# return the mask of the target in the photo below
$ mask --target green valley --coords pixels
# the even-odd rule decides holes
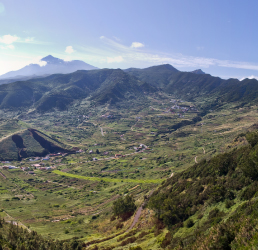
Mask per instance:
[[[247,229],[247,220],[255,226],[256,192],[257,135],[258,123],[256,93],[258,89],[256,80],[224,80],[207,75],[179,71],[168,64],[144,69],[79,71],[64,75],[54,75],[1,85],[0,152],[0,207],[2,244],[19,244],[4,231],[8,230],[13,231],[18,224],[20,241],[25,243],[27,238],[32,238],[45,249],[50,245],[55,249],[85,249],[197,249],[201,245],[210,249],[241,249],[243,245],[251,246],[256,241],[257,233],[255,227]],[[126,216],[115,213],[116,201],[122,201],[129,197],[136,207]],[[250,239],[246,243],[239,238],[241,233],[249,233]],[[238,86],[229,94],[226,90],[231,84]],[[239,228],[238,216],[243,216],[243,227]]]

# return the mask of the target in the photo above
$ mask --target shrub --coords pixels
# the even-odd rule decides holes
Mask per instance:
[[[113,203],[113,208],[112,208],[114,215],[120,217],[123,221],[127,219],[132,216],[135,210],[136,210],[136,206],[132,197],[132,196],[127,195],[127,196],[119,198],[118,200]]]
[[[226,208],[228,209],[235,204],[233,200],[226,200],[225,205]]]
[[[251,132],[246,134],[246,138],[249,144],[253,147],[257,144],[258,140],[258,133],[256,132]]]
[[[209,219],[211,219],[217,217],[218,213],[219,215],[220,210],[217,208],[214,209],[209,212]]]
[[[194,224],[193,220],[191,219],[189,219],[186,223],[186,227],[189,228],[193,226]]]
[[[118,223],[116,226],[116,229],[121,229],[123,227],[123,223],[119,222]]]
[[[129,250],[141,250],[143,249],[139,246],[133,246],[135,247],[130,247]]]

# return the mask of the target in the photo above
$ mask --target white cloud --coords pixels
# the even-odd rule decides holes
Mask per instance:
[[[115,57],[107,57],[107,61],[106,59],[107,63],[118,63],[124,61],[123,57],[122,56],[119,56]]]
[[[42,67],[47,65],[47,62],[46,61],[42,61],[40,56],[36,56],[38,57],[35,57],[31,59],[29,64],[37,64]]]
[[[48,64],[45,62],[41,61],[42,56],[32,57],[30,57],[26,55],[20,55],[15,53],[14,55],[1,53],[1,55],[6,56],[7,56],[11,59],[3,59],[3,57],[0,57],[0,75],[1,75],[10,71],[15,71],[20,69],[28,65],[33,64],[37,64],[41,66],[42,67]],[[15,58],[13,61],[11,58],[11,57]]]
[[[47,65],[47,62],[45,61],[39,61],[37,64],[42,67]]]
[[[15,35],[5,35],[1,37],[0,38],[0,43],[8,45],[10,45],[14,43],[18,43],[35,44],[46,44],[48,43],[37,41],[36,41],[34,37],[32,37],[22,38]],[[13,47],[11,46],[11,48],[15,48]]]
[[[144,44],[143,44],[139,42],[134,42],[131,44],[131,48],[139,48],[144,47]]]
[[[11,45],[5,46],[10,49],[14,49],[15,48],[14,45],[10,44]]]
[[[111,39],[107,38],[103,36],[101,39],[107,47],[101,51],[95,50],[99,54],[95,56],[97,57],[103,56],[109,52],[109,57],[113,57],[113,55],[119,53],[124,60],[128,63],[134,65],[138,63],[146,65],[161,64],[167,63],[179,68],[182,67],[207,68],[211,66],[215,66],[233,68],[256,70],[258,71],[258,64],[252,64],[247,62],[224,60],[214,58],[196,57],[179,54],[170,54],[159,52],[150,51],[142,50],[134,50],[130,47],[126,46]]]
[[[12,44],[13,43],[19,39],[20,39],[19,37],[10,35],[5,35],[1,37],[0,38],[0,43],[8,44]]]
[[[70,54],[74,52],[74,50],[72,46],[67,46],[65,52],[69,54]]]
[[[258,76],[250,75],[252,76],[241,78],[240,81],[241,81],[247,78],[250,79],[254,79],[258,80]]]
[[[0,46],[0,49],[4,50],[13,49],[15,48],[14,45],[10,44],[11,45]]]

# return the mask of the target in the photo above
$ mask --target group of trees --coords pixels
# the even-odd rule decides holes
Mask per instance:
[[[232,150],[231,152],[218,155],[208,160],[204,160],[182,172],[175,175],[164,183],[158,190],[154,192],[148,203],[148,207],[152,209],[156,212],[156,217],[167,226],[170,230],[174,232],[183,226],[191,227],[197,222],[188,218],[197,213],[197,221],[201,219],[207,208],[215,205],[224,203],[226,208],[228,209],[240,200],[250,200],[258,195],[258,132],[251,132],[246,135],[246,139],[250,144],[241,148]],[[221,223],[226,214],[218,209],[214,209],[210,214],[206,220],[202,230],[213,227]],[[229,247],[232,239],[231,235],[227,240]],[[221,240],[225,236],[221,235]],[[172,242],[177,242],[174,238]],[[232,231],[228,233],[232,235]],[[232,249],[230,248],[222,248],[225,249]]]
[[[136,206],[133,197],[129,195],[124,196],[126,197],[122,197],[116,200],[113,204],[113,212],[114,216],[118,216],[117,217],[122,219],[122,221],[124,221],[133,215],[135,210],[136,210]]]
[[[85,249],[84,247],[84,243],[75,238],[70,240],[62,241],[54,240],[50,238],[46,238],[34,231],[30,232],[29,231],[11,223],[7,223],[2,219],[0,217],[0,250],[81,250]]]

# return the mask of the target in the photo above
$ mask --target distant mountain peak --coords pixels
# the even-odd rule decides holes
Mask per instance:
[[[0,76],[0,79],[15,78],[18,76],[21,77],[30,76],[30,77],[34,75],[39,76],[41,76],[53,74],[65,74],[74,72],[78,70],[92,70],[97,69],[97,68],[84,62],[79,60],[67,61],[51,56],[53,55],[49,55],[43,58],[42,58],[40,63],[38,64],[31,64],[24,67],[16,71],[12,71]],[[40,64],[42,61],[42,65]],[[40,67],[43,66],[45,67]]]
[[[52,64],[50,63],[54,64],[59,63],[64,61],[60,59],[52,56],[53,55],[49,55],[41,59],[41,61],[44,61],[48,63],[48,64]]]
[[[207,74],[200,69],[198,69],[193,71],[190,73],[199,74]]]

